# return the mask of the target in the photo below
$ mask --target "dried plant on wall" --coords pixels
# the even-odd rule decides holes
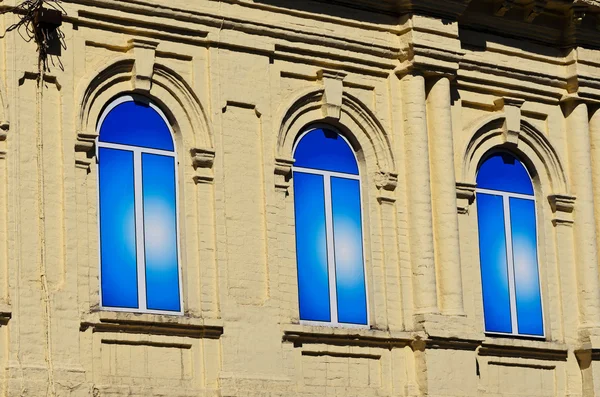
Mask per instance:
[[[39,57],[39,64],[40,72],[49,70],[50,64],[64,69],[59,57],[62,49],[66,49],[65,38],[64,34],[61,29],[63,15],[67,15],[61,4],[63,0],[24,0],[14,7],[8,7],[0,11],[1,14],[12,13],[16,14],[19,20],[15,23],[9,26],[1,37],[4,37],[8,32],[17,31],[26,42],[36,41]]]

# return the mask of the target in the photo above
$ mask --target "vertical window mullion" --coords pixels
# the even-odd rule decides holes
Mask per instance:
[[[338,324],[337,292],[336,285],[335,253],[334,246],[333,223],[332,198],[331,195],[331,175],[323,175],[324,179],[325,208],[326,224],[327,247],[330,296],[331,320],[332,324]]]
[[[136,236],[138,264],[138,278],[139,309],[143,310],[147,309],[146,287],[145,256],[145,248],[143,207],[142,162],[142,153],[138,150],[134,150],[134,175],[135,197],[135,214]]]
[[[513,250],[510,213],[510,204],[509,197],[504,193],[503,198],[504,213],[507,259],[509,283],[510,306],[511,310],[511,318],[512,334],[518,334],[518,323],[516,303],[515,276]]]

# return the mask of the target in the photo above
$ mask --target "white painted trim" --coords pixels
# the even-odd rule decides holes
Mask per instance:
[[[101,310],[110,311],[169,315],[176,316],[182,316],[184,312],[181,252],[179,187],[179,180],[177,150],[174,138],[174,132],[165,114],[147,98],[139,95],[125,95],[116,99],[108,105],[102,114],[97,125],[96,152],[97,159],[99,160],[99,148],[107,148],[133,152],[134,158],[134,191],[136,226],[136,242],[138,281],[138,309],[112,307],[106,307],[102,305],[101,250],[100,209],[100,191],[99,168],[96,176],[98,212],[97,220],[98,226],[98,252],[99,280],[100,284],[99,291],[99,306]],[[180,311],[165,311],[148,309],[146,300],[145,259],[143,211],[142,172],[141,162],[143,153],[159,155],[174,158],[175,172],[175,184],[177,251],[180,307]],[[158,113],[169,129],[173,143],[174,152],[128,145],[108,143],[99,141],[101,126],[110,112],[118,105],[136,100],[147,104]]]
[[[298,172],[323,176],[324,190],[327,244],[329,288],[330,288],[330,306],[331,322],[325,322],[300,320],[300,323],[304,325],[334,327],[370,329],[370,322],[369,281],[367,276],[365,242],[365,232],[362,187],[362,180],[360,174],[358,175],[300,167],[296,166],[292,166],[292,172]],[[333,230],[333,216],[331,196],[331,177],[354,180],[359,181],[359,193],[360,213],[362,254],[363,272],[365,287],[366,314],[367,324],[360,324],[342,323],[338,321],[337,300],[337,293],[335,265],[334,235]],[[349,141],[335,128],[330,125],[312,125],[312,127],[301,134],[294,145],[292,153],[295,153],[298,144],[306,134],[317,129],[329,129],[335,132],[342,137],[351,150],[360,173],[360,164],[353,148]]]
[[[338,324],[337,293],[335,259],[335,251],[333,225],[333,215],[331,191],[331,181],[329,176],[324,176],[323,180],[324,186],[325,219],[326,231],[326,243],[327,247],[328,269],[329,292],[330,302],[330,315],[331,323]]]
[[[502,198],[503,202],[503,213],[505,232],[505,244],[507,264],[509,295],[510,299],[509,300],[511,315],[511,326],[513,334],[518,334],[517,307],[516,306],[516,290],[515,277],[514,260],[512,240],[512,232],[510,214],[511,214],[510,209],[509,198],[505,196]]]
[[[342,173],[338,172],[326,171],[318,169],[314,169],[301,167],[293,167],[294,171],[310,174],[320,175],[328,177],[336,177],[340,178],[356,180],[360,180],[360,176],[358,175]]]
[[[338,328],[361,329],[370,329],[370,325],[345,323],[331,322],[324,322],[304,320],[300,320],[300,325],[313,326],[332,328]]]
[[[535,197],[534,195],[530,195],[508,192],[500,191],[489,189],[480,188],[476,188],[476,192],[492,195],[505,197],[509,197],[535,201]]]
[[[118,144],[102,142],[98,142],[97,147],[107,148],[121,150],[130,151],[136,153],[145,153],[154,154],[167,157],[175,157],[175,152],[148,148],[143,147]]]

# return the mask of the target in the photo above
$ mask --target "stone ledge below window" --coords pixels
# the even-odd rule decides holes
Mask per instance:
[[[566,361],[568,356],[568,347],[565,343],[539,340],[532,340],[513,338],[507,338],[487,337],[483,342],[478,352],[479,356],[509,357],[535,359],[539,360]]]
[[[209,319],[193,317],[146,314],[119,312],[98,311],[88,314],[79,326],[82,332],[90,329],[94,332],[103,332],[158,335],[179,336],[197,338],[218,339],[222,336],[224,329],[222,320],[218,319]]]
[[[324,326],[316,326],[300,324],[286,324],[282,326],[283,342],[293,343],[295,347],[301,347],[305,344],[343,346],[371,347],[389,349],[410,347],[414,350],[442,349],[449,350],[466,350],[476,352],[479,356],[502,357],[510,357],[541,360],[566,361],[568,354],[568,348],[566,344],[549,341],[526,340],[513,338],[506,338],[486,337],[482,340],[457,337],[434,337],[422,332],[398,331],[391,331],[372,329],[339,328]]]
[[[348,328],[324,326],[318,326],[299,324],[286,324],[282,326],[283,336],[283,341],[293,343],[297,348],[305,344],[327,344],[345,346],[377,347],[389,349],[409,346],[412,342],[420,337],[420,333],[416,333],[399,331],[390,331],[374,329]]]

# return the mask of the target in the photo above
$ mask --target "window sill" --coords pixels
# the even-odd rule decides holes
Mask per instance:
[[[567,344],[551,341],[522,339],[506,337],[498,337],[486,336],[479,350],[479,356],[512,357],[516,357],[542,360],[563,361],[567,361],[568,351]]]
[[[363,328],[350,328],[301,324],[282,324],[283,341],[293,343],[297,348],[305,344],[330,344],[350,346],[380,347],[388,349],[404,347],[410,345],[415,338],[415,334],[410,332],[395,331],[394,332],[383,330]]]
[[[104,332],[159,335],[178,336],[197,338],[219,339],[224,331],[222,319],[208,319],[196,317],[162,315],[156,314],[98,311],[88,314],[80,325],[80,330],[83,331],[90,329],[94,332]]]

